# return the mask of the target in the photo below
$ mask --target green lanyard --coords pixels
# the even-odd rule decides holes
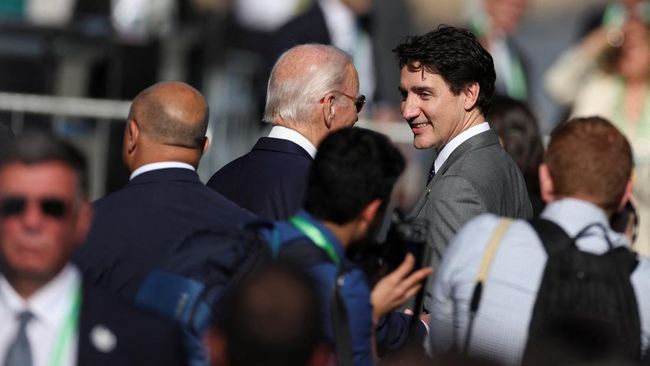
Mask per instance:
[[[289,218],[288,221],[297,229],[308,237],[316,246],[325,251],[330,258],[337,266],[340,265],[340,259],[331,243],[327,239],[318,227],[317,227],[304,218],[296,215]]]
[[[74,331],[76,330],[78,322],[81,299],[81,290],[79,285],[73,295],[73,299],[72,306],[69,313],[64,322],[57,338],[57,342],[55,343],[49,365],[52,366],[59,366],[62,362],[64,352],[68,347],[74,335]]]

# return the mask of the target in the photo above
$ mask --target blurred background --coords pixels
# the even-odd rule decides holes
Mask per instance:
[[[399,113],[399,71],[391,51],[406,35],[428,31],[442,23],[467,26],[476,32],[495,55],[499,86],[503,93],[527,102],[537,117],[541,133],[546,134],[567,115],[567,110],[550,99],[542,86],[544,74],[564,50],[577,43],[589,28],[594,14],[601,13],[606,1],[588,0],[203,0],[0,0],[0,122],[9,125],[17,134],[30,129],[49,129],[71,139],[86,151],[92,162],[91,188],[94,199],[121,186],[129,179],[121,161],[122,134],[130,99],[153,82],[164,80],[183,80],[202,91],[211,107],[210,133],[211,147],[202,161],[199,173],[204,180],[224,164],[248,151],[254,143],[269,128],[261,120],[268,71],[280,52],[298,43],[310,42],[331,43],[351,53],[360,74],[362,92],[370,99],[361,117],[361,125],[386,132],[397,142],[412,163],[403,183],[402,206],[408,206],[425,180],[419,167],[432,161],[431,152],[416,152],[411,145],[411,134]]]

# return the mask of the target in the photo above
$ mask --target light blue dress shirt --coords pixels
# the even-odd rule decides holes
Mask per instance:
[[[532,228],[525,220],[515,220],[507,230],[496,252],[484,289],[479,309],[475,317],[469,349],[470,354],[495,360],[508,365],[519,365],[526,343],[530,319],[547,257],[541,242]],[[430,322],[431,350],[433,354],[449,350],[455,340],[459,346],[463,347],[469,319],[469,304],[484,251],[500,218],[492,214],[483,214],[468,222],[452,240],[440,266],[437,270],[431,289],[433,298]],[[591,203],[575,199],[562,199],[549,204],[540,216],[559,224],[572,238],[591,223],[601,223],[609,228],[608,219],[601,209]],[[637,297],[642,333],[642,351],[646,350],[650,342],[650,259],[640,257],[638,266],[630,278]],[[581,250],[599,254],[608,250],[603,230],[592,226],[576,243]],[[629,245],[626,238],[608,228],[607,234],[614,246]]]

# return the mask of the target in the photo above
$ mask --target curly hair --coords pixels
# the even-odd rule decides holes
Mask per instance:
[[[496,75],[492,57],[481,45],[473,33],[466,29],[442,25],[435,30],[419,36],[410,36],[393,50],[398,58],[400,69],[406,66],[411,71],[418,71],[423,69],[431,73],[439,74],[445,80],[453,94],[457,95],[470,84],[477,83],[480,87],[479,96],[476,104],[482,114],[487,113],[494,93]]]

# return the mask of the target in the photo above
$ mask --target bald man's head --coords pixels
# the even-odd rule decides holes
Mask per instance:
[[[269,122],[274,122],[278,120],[307,123],[317,107],[320,99],[328,92],[341,89],[345,83],[356,83],[355,87],[358,89],[358,78],[349,55],[336,47],[319,44],[304,44],[292,48],[280,56],[271,73],[268,84],[266,105],[264,119]]]
[[[202,94],[191,86],[181,82],[160,82],[142,91],[133,101],[129,114],[129,119],[137,123],[141,133],[154,142],[165,145],[199,149],[203,149],[208,120],[208,105]]]

